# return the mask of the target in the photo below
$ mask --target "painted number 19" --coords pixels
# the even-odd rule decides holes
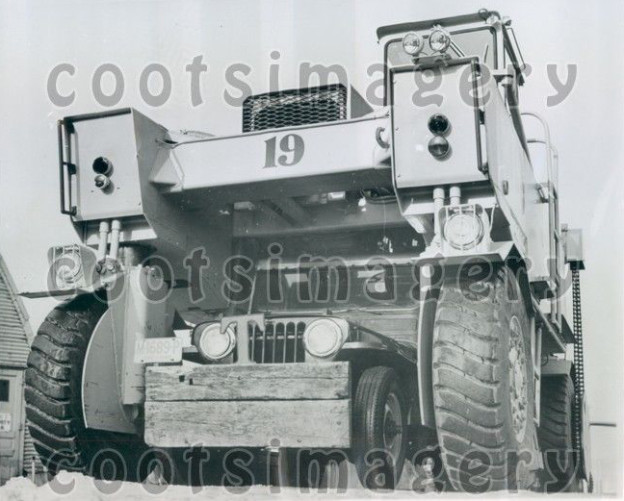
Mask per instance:
[[[280,139],[273,137],[265,141],[266,147],[265,168],[281,166],[291,166],[297,164],[303,157],[305,147],[304,142],[301,136],[294,134],[287,134]],[[279,147],[279,152],[277,151]]]

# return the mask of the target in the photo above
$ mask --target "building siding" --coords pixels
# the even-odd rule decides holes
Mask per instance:
[[[0,366],[25,369],[30,347],[30,342],[32,338],[32,334],[24,308],[13,284],[3,259],[0,256]]]
[[[0,368],[25,369],[28,356],[33,336],[26,312],[4,261],[0,255]],[[25,426],[24,437],[23,469],[32,474],[32,465],[35,464],[35,473],[43,471],[43,467],[36,452],[27,426]],[[24,406],[23,393],[19,403]]]

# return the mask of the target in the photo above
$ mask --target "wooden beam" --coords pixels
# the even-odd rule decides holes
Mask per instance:
[[[149,401],[145,403],[145,441],[149,446],[172,447],[198,446],[215,447],[261,447],[269,445],[276,438],[282,447],[305,447],[346,448],[351,446],[350,435],[350,399],[336,400],[246,401],[189,401],[167,402]]]
[[[284,198],[282,199],[272,199],[273,204],[280,208],[284,214],[288,215],[291,218],[300,226],[312,224],[313,221],[311,216],[304,208],[291,198]]]
[[[349,364],[345,362],[305,364],[209,365],[196,367],[164,366],[148,366],[146,372],[146,401],[245,400],[311,400],[342,399],[350,397],[350,386]]]
[[[283,226],[284,224],[288,226],[293,226],[293,221],[284,214],[279,207],[273,204],[268,201],[258,201],[253,203],[260,212],[266,215],[267,219],[273,222],[279,226]]]

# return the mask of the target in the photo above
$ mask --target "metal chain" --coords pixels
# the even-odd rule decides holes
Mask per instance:
[[[572,268],[573,316],[573,326],[575,338],[574,351],[574,376],[575,396],[573,410],[574,442],[574,447],[576,451],[581,452],[582,444],[582,431],[583,427],[582,418],[582,402],[585,389],[584,368],[584,357],[582,327],[581,300],[579,269],[574,265]]]

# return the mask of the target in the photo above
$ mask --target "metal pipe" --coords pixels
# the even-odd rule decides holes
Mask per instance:
[[[99,241],[98,245],[97,258],[98,262],[103,261],[106,257],[107,246],[109,227],[109,223],[106,221],[101,221],[99,227]]]
[[[461,201],[461,190],[459,186],[451,186],[450,189],[450,205],[452,206],[456,206],[460,205]]]
[[[112,220],[111,236],[110,259],[116,260],[118,256],[119,246],[119,242],[121,227],[121,222],[117,219]]]
[[[445,192],[443,187],[437,187],[433,189],[434,212],[434,232],[435,238],[439,239],[440,235],[440,225],[439,214],[440,210],[444,207],[444,202]]]

